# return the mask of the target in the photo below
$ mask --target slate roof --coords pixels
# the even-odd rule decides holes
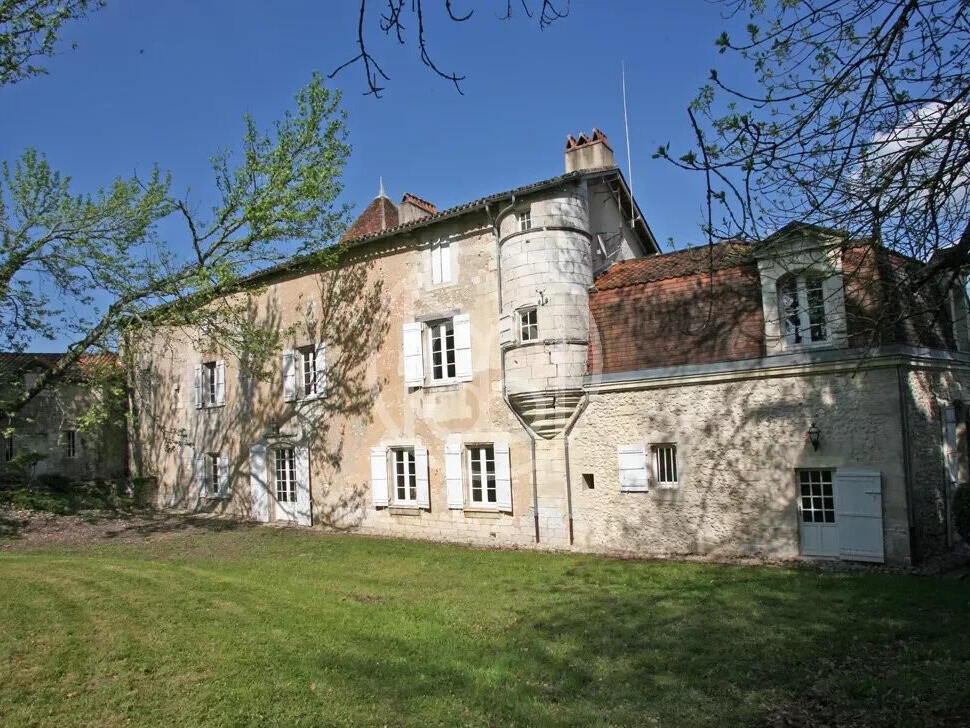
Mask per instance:
[[[730,241],[709,246],[694,248],[648,257],[620,262],[607,269],[594,281],[596,290],[606,290],[709,272],[712,268],[716,271],[754,262],[753,245],[742,242]]]

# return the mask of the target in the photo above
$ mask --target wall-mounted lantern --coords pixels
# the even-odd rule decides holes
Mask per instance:
[[[821,431],[814,421],[813,421],[807,433],[808,434],[808,438],[814,450],[817,451],[820,445]]]

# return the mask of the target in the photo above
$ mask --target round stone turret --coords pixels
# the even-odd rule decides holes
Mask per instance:
[[[589,333],[588,289],[593,281],[586,182],[580,181],[519,201],[499,222],[503,311],[502,316],[502,342],[507,391],[512,405],[538,435],[551,439],[566,425],[581,397],[586,364]]]

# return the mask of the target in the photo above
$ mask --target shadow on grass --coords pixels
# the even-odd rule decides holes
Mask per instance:
[[[588,571],[579,568],[549,587],[545,597],[508,594],[515,617],[501,635],[459,639],[431,636],[419,642],[390,630],[376,635],[362,626],[351,642],[380,641],[379,655],[356,649],[317,652],[311,669],[342,675],[359,701],[371,696],[382,706],[377,714],[411,715],[430,703],[471,716],[485,716],[494,725],[617,725],[904,726],[961,725],[970,715],[970,697],[960,686],[968,676],[970,649],[957,638],[967,626],[966,592],[936,591],[937,583],[893,577],[860,575],[813,575],[742,568],[661,566],[642,570],[598,565]],[[380,610],[388,606],[378,602],[365,608]],[[671,580],[664,570],[680,574]]]

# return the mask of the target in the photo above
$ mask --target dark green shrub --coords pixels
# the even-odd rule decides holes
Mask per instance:
[[[68,493],[72,490],[73,482],[70,478],[58,473],[44,473],[37,476],[34,481],[35,486],[49,491],[53,493]]]
[[[956,530],[964,540],[970,543],[970,484],[964,484],[955,491],[954,498],[954,515]]]

